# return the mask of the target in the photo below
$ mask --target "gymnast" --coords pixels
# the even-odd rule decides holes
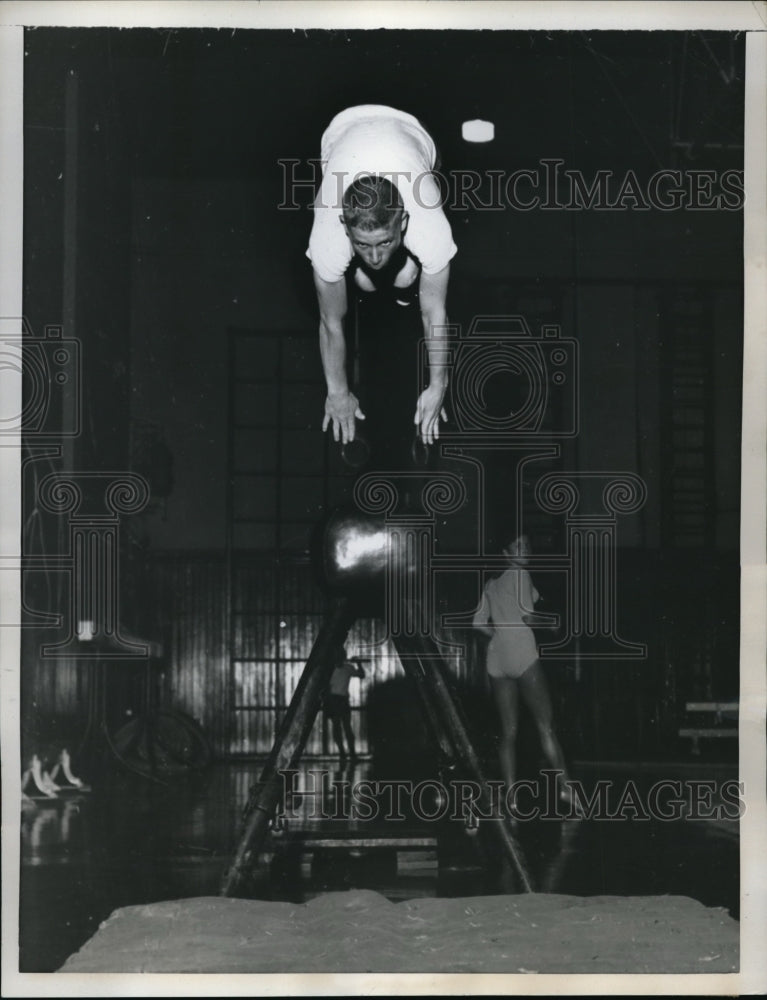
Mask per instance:
[[[530,552],[527,536],[522,535],[502,551],[509,563],[509,568],[485,585],[480,605],[473,618],[473,625],[490,640],[486,656],[486,666],[501,722],[499,757],[502,776],[506,784],[508,800],[513,803],[513,788],[516,777],[516,746],[520,694],[532,714],[547,763],[553,769],[559,772],[559,797],[564,803],[571,804],[570,789],[564,782],[567,777],[564,754],[554,729],[552,705],[544,673],[539,660],[535,635],[528,623],[539,597],[526,566]]]
[[[438,436],[447,384],[446,358],[439,345],[446,334],[446,300],[452,256],[457,252],[449,224],[441,206],[441,195],[433,174],[436,162],[436,145],[417,119],[404,112],[382,105],[362,105],[346,109],[332,120],[320,142],[324,176],[314,204],[314,218],[307,255],[311,259],[320,315],[320,351],[327,388],[323,432],[331,426],[335,441],[353,442],[357,421],[366,419],[347,381],[344,321],[348,309],[347,273],[361,293],[382,293],[403,307],[415,300],[416,284],[424,335],[429,346],[429,384],[418,394],[413,421],[423,442],[432,445]]]

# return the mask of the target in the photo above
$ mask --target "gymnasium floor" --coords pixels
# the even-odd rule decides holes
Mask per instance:
[[[88,940],[115,909],[134,904],[216,895],[239,837],[241,811],[250,786],[259,774],[259,762],[219,763],[161,785],[130,774],[114,773],[90,792],[49,803],[33,802],[23,814],[20,925],[20,972],[55,971]],[[624,815],[623,819],[519,823],[518,838],[539,891],[580,896],[607,895],[683,895],[738,916],[738,822],[724,819],[637,820]],[[289,822],[287,831],[271,839],[271,860],[257,875],[257,895],[263,899],[304,902],[322,893],[357,888],[375,890],[391,900],[488,895],[517,891],[510,873],[481,854],[461,823],[452,823],[432,850],[348,849],[306,851],[296,845],[302,833],[367,837],[377,831],[360,819],[312,820],[305,801]],[[735,766],[704,762],[677,764],[627,765],[579,764],[573,770],[588,791],[604,778],[623,788],[629,777],[643,794],[661,779],[680,779],[686,787],[705,781],[719,784],[735,777]],[[370,764],[362,761],[351,775],[354,780],[369,776]],[[306,767],[328,770],[332,783],[334,762],[319,760]],[[308,788],[309,775],[299,774],[296,787]],[[395,835],[407,834],[407,822],[396,827]]]

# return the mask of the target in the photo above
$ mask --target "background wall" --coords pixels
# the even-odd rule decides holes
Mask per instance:
[[[556,158],[591,179],[599,169],[644,180],[660,169],[725,171],[741,167],[742,154],[743,45],[735,36],[661,33],[254,32],[39,29],[28,32],[25,140],[25,312],[37,336],[52,322],[83,344],[83,433],[56,457],[32,453],[26,467],[28,507],[41,527],[27,545],[62,552],[67,525],[42,515],[35,504],[36,485],[50,468],[121,470],[136,466],[135,440],[150,427],[172,462],[154,482],[153,504],[123,527],[133,537],[129,554],[145,567],[123,581],[125,615],[131,623],[163,634],[170,663],[167,694],[214,729],[218,752],[258,750],[236,723],[230,580],[226,571],[229,387],[226,354],[229,329],[315,336],[316,310],[305,248],[311,221],[309,184],[299,190],[299,210],[283,210],[283,158],[299,159],[298,176],[308,180],[323,127],[344,105],[381,102],[406,108],[423,120],[437,138],[444,172],[539,168],[542,158]],[[664,699],[672,657],[661,649],[682,649],[698,632],[694,622],[667,636],[668,611],[641,603],[644,587],[683,593],[705,559],[728,595],[722,623],[730,654],[712,659],[694,683],[703,695],[735,686],[738,546],[742,240],[740,211],[585,210],[548,209],[484,211],[458,206],[449,213],[459,251],[452,270],[450,316],[465,329],[477,313],[525,313],[535,331],[539,315],[550,315],[580,345],[580,434],[563,452],[571,469],[637,472],[649,487],[644,510],[620,522],[624,600],[657,657],[647,704]],[[679,552],[668,527],[675,459],[669,420],[676,390],[669,380],[670,328],[681,300],[706,303],[699,321],[710,376],[704,390],[710,442],[705,464],[710,485],[700,534],[711,542]],[[45,717],[75,718],[79,695],[77,665],[39,656],[40,632],[28,631],[25,656],[31,665],[27,702]],[[27,576],[30,608],[66,606],[66,573]],[[496,142],[473,148],[460,140],[460,122],[476,115],[496,122]],[[212,619],[197,603],[199,586],[214,604],[223,595]],[[304,357],[305,369],[321,384],[318,352]],[[280,618],[279,599],[253,613]],[[138,582],[147,578],[161,596],[148,599]],[[681,674],[696,670],[700,651],[690,653]],[[322,445],[316,424],[305,427]]]

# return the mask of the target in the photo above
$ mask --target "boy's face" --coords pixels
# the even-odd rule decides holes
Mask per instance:
[[[345,228],[354,250],[365,263],[369,267],[375,271],[385,267],[392,255],[400,247],[407,225],[407,214],[403,213],[399,218],[394,219],[389,226],[372,230],[362,229],[358,227],[348,227],[344,221]]]

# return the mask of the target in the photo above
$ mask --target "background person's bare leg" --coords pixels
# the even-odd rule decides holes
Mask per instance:
[[[519,695],[516,680],[512,678],[491,676],[490,680],[496,705],[499,713],[501,726],[501,733],[498,751],[502,777],[506,785],[506,790],[510,789],[516,778],[516,744],[518,729]]]
[[[351,710],[348,705],[341,716],[341,720],[346,739],[346,744],[348,748],[351,763],[355,762],[357,758],[356,751],[355,739],[351,721]]]
[[[339,753],[339,757],[343,762],[346,758],[346,752],[343,740],[343,732],[340,718],[338,714],[334,714],[331,720],[332,732],[334,743],[335,743]]]
[[[547,682],[540,662],[538,660],[522,674],[518,681],[522,696],[534,719],[545,758],[549,767],[560,772],[558,795],[563,802],[570,803],[572,799],[571,790],[562,783],[568,778],[564,754],[554,728],[553,711]]]

